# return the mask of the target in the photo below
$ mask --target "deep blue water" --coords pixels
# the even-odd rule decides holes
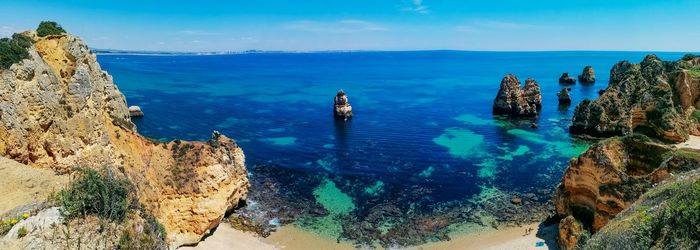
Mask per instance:
[[[610,68],[619,60],[641,61],[647,53],[637,52],[484,52],[425,51],[417,52],[289,53],[274,53],[198,56],[99,55],[98,60],[127,98],[128,105],[140,105],[147,116],[135,121],[139,131],[149,137],[166,140],[173,139],[206,140],[214,129],[236,139],[245,151],[249,167],[262,164],[309,174],[323,174],[351,198],[358,211],[372,203],[364,202],[374,196],[390,198],[417,187],[428,189],[423,198],[435,203],[464,201],[494,188],[506,192],[530,192],[535,189],[553,189],[558,182],[570,158],[585,150],[589,143],[571,138],[567,132],[575,105],[585,98],[596,98],[598,90],[607,86]],[[496,118],[491,115],[492,103],[502,77],[513,72],[523,83],[527,77],[536,78],[542,90],[543,110],[534,122]],[[576,77],[586,65],[593,65],[598,82],[591,86],[572,85],[572,107],[558,108],[556,93],[563,87],[556,82],[563,71]],[[333,97],[338,89],[345,89],[356,116],[347,122],[334,122],[331,111]],[[679,59],[682,53],[657,53],[663,60]],[[535,121],[540,127],[529,128]]]

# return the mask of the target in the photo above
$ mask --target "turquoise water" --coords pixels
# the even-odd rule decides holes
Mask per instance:
[[[256,208],[267,211],[263,217],[280,217],[284,223],[299,223],[302,227],[326,236],[366,243],[376,241],[384,245],[421,243],[408,240],[396,242],[397,235],[408,234],[423,240],[441,240],[440,232],[450,231],[456,224],[474,222],[475,218],[463,215],[480,214],[498,217],[496,213],[490,214],[483,204],[499,194],[514,195],[537,193],[532,203],[546,205],[549,194],[557,184],[570,158],[584,151],[590,143],[571,138],[568,131],[574,106],[585,98],[596,98],[598,90],[607,86],[609,70],[618,60],[640,61],[647,53],[626,52],[483,52],[426,51],[418,52],[288,53],[272,53],[202,56],[99,55],[98,60],[126,96],[128,104],[141,106],[146,116],[134,121],[143,135],[158,139],[206,140],[215,129],[235,139],[245,150],[254,190],[250,199],[258,202]],[[533,120],[515,120],[491,115],[492,103],[502,77],[512,72],[523,82],[528,77],[536,78],[542,88],[543,108],[540,116]],[[563,71],[577,76],[585,65],[594,66],[598,82],[592,86],[574,85],[571,92],[574,105],[570,107],[558,107],[556,93],[562,87],[556,81]],[[356,116],[346,122],[334,121],[331,112],[333,96],[338,89],[345,89]],[[445,219],[445,223],[416,228],[415,224],[435,218]],[[670,60],[680,58],[682,53],[658,53],[661,58]],[[291,198],[268,197],[271,192],[278,196]],[[307,201],[310,208],[298,206]],[[539,128],[529,127],[535,121]]]

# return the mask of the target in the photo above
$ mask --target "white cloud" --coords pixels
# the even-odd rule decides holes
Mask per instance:
[[[426,14],[430,13],[429,7],[423,4],[423,0],[412,0],[412,6],[408,7],[402,9],[403,11],[419,13],[420,14]]]
[[[386,31],[387,29],[374,23],[368,21],[351,19],[346,19],[330,22],[324,22],[304,20],[285,23],[284,28],[291,30],[319,33],[345,33],[368,32]]]

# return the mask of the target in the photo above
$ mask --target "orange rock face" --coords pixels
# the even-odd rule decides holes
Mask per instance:
[[[69,35],[38,37],[31,32],[24,33],[35,40],[34,46],[29,49],[30,58],[12,66],[10,70],[0,71],[0,154],[4,156],[32,166],[51,169],[58,173],[70,173],[73,166],[82,166],[108,170],[120,174],[134,184],[140,202],[166,229],[168,243],[173,247],[196,243],[211,229],[217,226],[226,211],[231,209],[247,196],[248,182],[243,151],[234,141],[215,132],[208,142],[191,142],[177,141],[166,143],[155,142],[138,134],[134,125],[131,121],[124,97],[114,84],[110,75],[101,69],[94,55],[80,39]]]

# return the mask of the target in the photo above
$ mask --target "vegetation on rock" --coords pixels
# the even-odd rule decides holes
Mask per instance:
[[[60,35],[67,32],[59,25],[59,24],[53,21],[42,21],[39,25],[36,31],[37,31],[38,36],[43,37],[51,35]]]
[[[0,69],[7,69],[13,64],[20,62],[21,60],[29,58],[29,54],[27,50],[32,44],[32,40],[29,38],[21,34],[16,33],[12,35],[12,38],[4,38],[0,39]]]
[[[93,214],[105,219],[117,221],[123,221],[126,217],[127,210],[133,199],[128,195],[132,189],[131,185],[128,181],[118,179],[110,174],[102,174],[92,169],[84,168],[77,168],[76,172],[79,176],[78,180],[71,183],[69,188],[60,192],[59,197],[63,215],[68,219],[84,216],[89,214]]]

